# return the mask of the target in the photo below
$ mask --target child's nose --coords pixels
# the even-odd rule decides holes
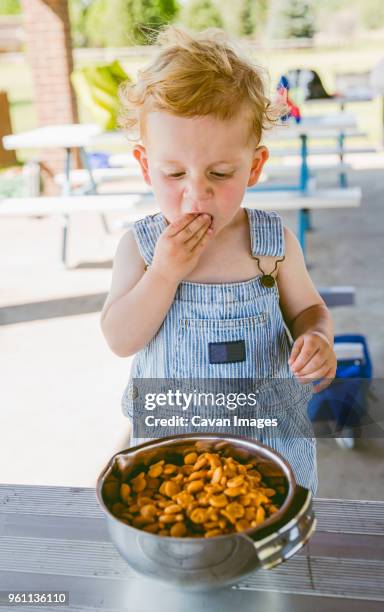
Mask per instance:
[[[211,186],[203,180],[201,181],[194,181],[189,183],[186,187],[184,193],[184,198],[187,209],[188,207],[188,212],[195,213],[200,213],[206,211],[207,204],[210,200],[213,194]]]
[[[195,213],[199,214],[203,213],[207,211],[207,202],[203,200],[199,200],[198,202],[188,202],[186,208],[186,212],[191,213]]]

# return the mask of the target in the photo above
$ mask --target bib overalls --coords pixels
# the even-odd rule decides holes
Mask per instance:
[[[307,404],[312,395],[311,385],[298,383],[287,365],[292,343],[279,306],[279,295],[277,285],[270,287],[263,286],[260,275],[245,282],[215,283],[181,282],[163,323],[154,337],[134,358],[129,383],[123,395],[122,404],[124,414],[132,419],[132,379],[256,379],[257,407],[243,409],[241,416],[256,416],[278,417],[278,428],[232,430],[234,434],[256,438],[281,453],[291,465],[297,482],[315,492],[317,488],[316,443],[307,415]],[[282,219],[277,213],[245,209],[248,216],[252,256],[282,257],[285,252]],[[140,220],[134,224],[134,235],[146,266],[151,264],[157,240],[167,225],[164,216],[160,213]],[[242,354],[234,359],[220,359],[222,347],[235,347],[235,354]],[[171,435],[175,431],[162,429],[156,437]],[[137,444],[146,440],[132,437],[131,444]]]

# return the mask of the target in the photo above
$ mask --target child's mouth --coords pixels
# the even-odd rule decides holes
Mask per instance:
[[[210,226],[212,229],[213,225],[213,219],[214,219],[212,214],[208,213],[202,213],[200,214],[205,214],[210,216],[211,220]]]
[[[202,211],[204,212],[197,213],[195,218],[197,218],[200,216],[204,215],[208,215],[210,218],[210,223],[209,227],[210,229],[214,229],[214,218],[212,214],[208,212]]]

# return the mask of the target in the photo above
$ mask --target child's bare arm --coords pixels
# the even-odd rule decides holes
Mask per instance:
[[[313,390],[318,391],[325,387],[334,376],[336,369],[336,357],[333,350],[333,326],[330,314],[323,300],[314,286],[306,268],[304,258],[299,243],[291,231],[285,228],[286,257],[279,270],[277,280],[280,296],[280,305],[286,323],[295,341],[289,361],[290,366],[295,375],[299,377],[309,377],[316,380],[322,378],[326,379],[324,383],[317,385]]]
[[[101,314],[101,327],[104,335],[112,351],[120,357],[126,357],[138,351],[148,335],[152,336],[160,326],[164,317],[170,306],[177,287],[168,285],[159,278],[152,274],[152,270],[145,271],[145,265],[142,259],[132,232],[129,232],[122,237],[115,255],[111,288]]]
[[[280,297],[280,306],[286,323],[294,339],[306,331],[312,330],[322,333],[329,341],[333,342],[331,319],[328,310],[313,283],[308,273],[301,248],[295,236],[288,228],[284,228],[286,253],[285,259],[279,266],[277,281]]]
[[[152,264],[146,272],[144,263],[139,252],[134,236],[130,231],[124,235],[119,244],[115,258],[111,289],[103,308],[101,316],[101,329],[112,351],[119,356],[125,357],[133,354],[145,346],[153,337],[160,327],[172,303],[178,286],[182,279],[194,268],[210,234],[208,231],[211,221],[202,215],[185,215],[176,222],[168,226],[158,240]]]

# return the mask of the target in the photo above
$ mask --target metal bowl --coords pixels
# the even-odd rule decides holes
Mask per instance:
[[[288,559],[306,543],[314,531],[316,523],[312,507],[312,496],[310,491],[296,484],[291,467],[279,453],[254,440],[217,434],[188,434],[153,440],[117,453],[110,460],[99,476],[96,489],[98,501],[106,516],[108,530],[112,541],[125,560],[137,571],[143,575],[191,590],[205,590],[233,584],[250,572],[262,568],[271,568]],[[172,454],[194,450],[215,452],[219,449],[227,456],[231,456],[244,462],[257,457],[265,464],[266,469],[285,478],[287,487],[287,495],[280,509],[256,528],[210,538],[166,537],[145,532],[125,523],[112,514],[104,497],[104,485],[111,475],[118,476],[122,481],[151,464]]]

